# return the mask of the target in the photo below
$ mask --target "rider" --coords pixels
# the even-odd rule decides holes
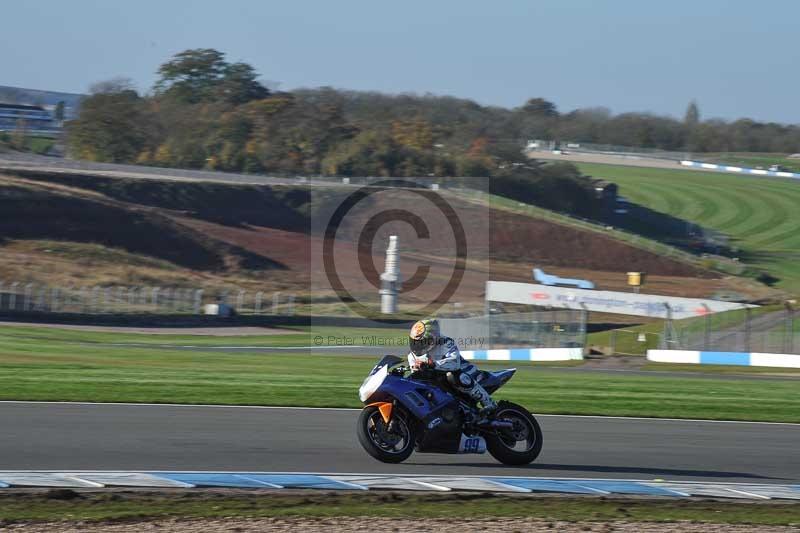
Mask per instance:
[[[482,405],[481,415],[486,416],[493,412],[497,406],[487,391],[478,383],[477,378],[479,371],[476,367],[462,358],[455,342],[452,338],[442,336],[437,319],[426,319],[414,323],[409,334],[411,351],[408,356],[408,361],[412,369],[417,370],[426,367],[438,372],[444,373],[449,383],[460,392]]]

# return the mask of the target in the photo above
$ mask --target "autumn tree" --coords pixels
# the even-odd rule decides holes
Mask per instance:
[[[392,137],[398,144],[418,150],[431,150],[433,147],[433,132],[428,122],[423,117],[408,121],[398,120],[392,122]]]
[[[140,97],[129,80],[115,79],[93,85],[91,89],[92,94],[82,101],[80,116],[68,123],[67,129],[69,150],[79,158],[95,161],[114,162],[128,162],[134,160],[147,142],[147,117],[144,100]]]

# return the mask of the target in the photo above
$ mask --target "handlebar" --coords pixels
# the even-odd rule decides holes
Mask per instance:
[[[409,368],[405,366],[398,366],[391,369],[390,373],[393,375],[401,376],[402,377],[405,373],[409,371]]]

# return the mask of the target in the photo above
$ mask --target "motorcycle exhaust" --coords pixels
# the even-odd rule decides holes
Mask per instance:
[[[492,420],[486,423],[480,425],[481,428],[500,429],[513,429],[513,424],[512,422]]]

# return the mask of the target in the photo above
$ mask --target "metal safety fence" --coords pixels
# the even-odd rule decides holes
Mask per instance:
[[[450,337],[454,338],[462,349],[473,350],[517,347],[540,348],[581,347],[585,345],[587,312],[580,310],[559,309],[533,312],[491,314],[477,317],[461,318],[440,318],[441,329]]]
[[[578,142],[567,140],[553,141],[555,140],[535,140],[527,142],[526,149],[530,152],[559,150],[572,152],[576,152],[625,156],[630,157],[643,157],[678,161],[691,158],[692,154],[686,151],[671,151],[654,148],[614,145],[596,143]]]
[[[115,314],[206,314],[208,304],[217,305],[217,313],[220,305],[237,314],[268,314],[293,315],[295,311],[295,295],[290,293],[238,290],[214,290],[180,287],[81,286],[53,286],[33,283],[0,281],[0,313],[43,313]]]
[[[688,320],[668,322],[665,326],[660,348],[668,349],[731,352],[773,353],[800,354],[800,323],[797,311],[792,307],[788,306],[783,309],[737,310]]]

